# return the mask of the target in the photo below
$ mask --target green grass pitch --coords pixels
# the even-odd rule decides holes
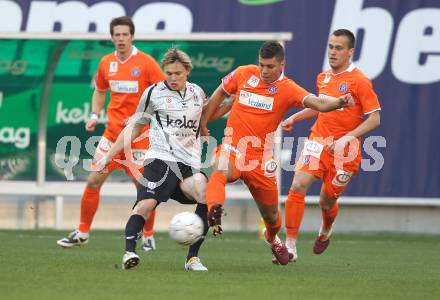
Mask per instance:
[[[183,267],[187,249],[172,242],[166,233],[156,234],[157,251],[150,253],[139,252],[142,263],[134,270],[122,270],[114,265],[120,266],[124,243],[122,231],[93,231],[89,245],[81,248],[62,249],[54,243],[66,233],[48,230],[28,231],[2,231],[0,233],[0,299],[81,299],[144,299],[202,299],[206,300],[223,299],[262,299],[269,300],[292,299],[424,299],[440,299],[440,236],[385,234],[370,234],[352,235],[335,233],[327,251],[318,257],[311,252],[314,235],[304,234],[300,236],[299,261],[284,267],[272,265],[270,248],[253,233],[225,232],[219,239],[209,235],[200,253],[201,260],[210,270],[205,273],[184,272]]]

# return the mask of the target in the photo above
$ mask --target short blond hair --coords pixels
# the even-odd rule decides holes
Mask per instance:
[[[183,51],[176,48],[170,48],[165,54],[162,60],[162,68],[169,64],[176,63],[174,62],[179,62],[184,66],[187,71],[191,71],[193,67],[191,59],[188,54]]]

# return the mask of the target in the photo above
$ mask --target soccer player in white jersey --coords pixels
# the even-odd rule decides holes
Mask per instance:
[[[198,85],[188,82],[187,79],[192,69],[192,64],[188,54],[172,47],[164,56],[162,66],[167,80],[151,86],[144,91],[135,114],[131,118],[106,156],[97,163],[102,170],[114,156],[128,145],[146,124],[150,124],[150,146],[145,155],[144,173],[140,180],[141,185],[137,193],[137,200],[125,228],[126,248],[123,257],[123,269],[129,269],[138,265],[140,259],[135,250],[137,237],[150,213],[161,203],[171,198],[183,204],[197,204],[195,212],[203,220],[204,226],[203,236],[196,244],[190,245],[184,268],[191,271],[204,271],[208,270],[201,262],[198,256],[198,252],[208,230],[207,219],[207,209],[205,197],[206,175],[201,172],[200,119],[208,100],[204,92]]]

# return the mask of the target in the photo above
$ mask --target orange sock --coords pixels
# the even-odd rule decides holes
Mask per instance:
[[[86,233],[90,231],[90,228],[95,214],[98,208],[99,202],[99,197],[100,189],[93,189],[86,186],[81,200],[80,217],[79,231]]]
[[[211,175],[206,188],[206,199],[208,207],[208,211],[215,204],[219,204],[223,205],[225,201],[225,187],[227,180],[225,175],[220,172],[214,171]]]
[[[282,212],[278,211],[278,218],[276,223],[274,224],[270,224],[265,221],[267,220],[264,220],[264,221],[266,228],[266,232],[265,236],[266,240],[270,243],[274,240],[276,235],[279,231],[281,227],[282,224],[281,213]]]
[[[156,211],[154,209],[150,214],[144,225],[143,230],[143,236],[147,236],[149,237],[153,236],[154,232],[153,230],[154,228],[155,215]]]
[[[323,229],[326,231],[329,231],[332,226],[337,215],[339,210],[339,206],[338,203],[334,203],[336,204],[329,210],[322,210]]]
[[[304,213],[305,203],[305,195],[299,192],[294,191],[290,190],[285,205],[285,218],[286,234],[287,238],[297,239],[298,234],[303,217]]]

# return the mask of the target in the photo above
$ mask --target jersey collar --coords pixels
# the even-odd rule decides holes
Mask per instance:
[[[351,63],[348,67],[348,68],[338,73],[333,73],[331,69],[330,69],[328,73],[333,76],[336,76],[342,74],[346,72],[351,72],[357,67],[353,64],[355,63]]]
[[[185,99],[187,88],[188,82],[185,83],[185,88],[183,92],[183,96],[181,92],[182,91],[178,91],[171,89],[171,88],[168,84],[166,80],[163,81],[164,85],[168,88],[168,90],[178,93],[181,98],[184,99]]]
[[[129,57],[126,60],[122,61],[118,58],[117,53],[117,51],[114,51],[114,55],[118,61],[122,64],[126,63],[131,57],[137,55],[138,51],[138,50],[133,44],[132,46],[132,50]]]
[[[278,79],[273,82],[267,85],[271,85],[277,82],[278,81],[279,81],[283,80],[285,76],[284,71],[282,71]],[[262,83],[263,81],[261,77],[261,72],[260,75],[260,79]]]

